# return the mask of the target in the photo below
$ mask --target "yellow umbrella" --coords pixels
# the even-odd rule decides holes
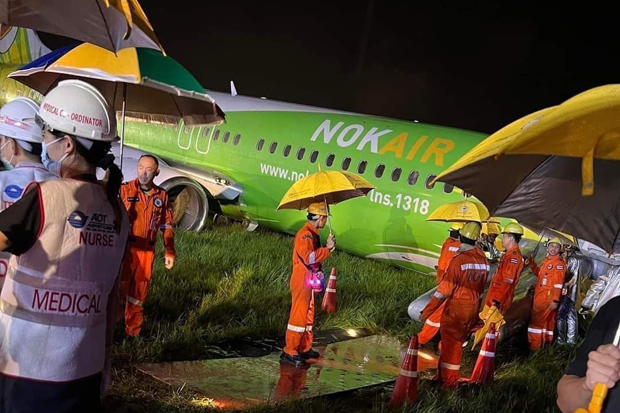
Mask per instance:
[[[330,205],[336,204],[350,199],[367,195],[375,187],[361,177],[353,173],[337,171],[320,171],[320,172],[307,176],[296,182],[287,192],[282,199],[277,209],[293,209],[302,210],[307,208],[311,203],[319,201],[325,201]]]
[[[586,91],[557,106],[541,110],[516,121],[492,135],[441,174],[436,180],[452,184],[473,195],[484,203],[496,216],[509,217],[534,228],[552,228],[589,241],[611,252],[620,232],[620,182],[617,178],[620,174],[620,104],[620,85],[608,85]],[[593,178],[596,170],[596,186]]]
[[[472,201],[465,200],[441,205],[425,220],[430,221],[455,222],[462,222],[475,221],[481,223],[487,220],[490,215],[488,210],[483,204]]]

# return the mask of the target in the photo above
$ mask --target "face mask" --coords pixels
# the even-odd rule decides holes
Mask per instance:
[[[9,143],[8,138],[7,141],[1,148],[0,146],[0,161],[1,161],[3,165],[5,170],[9,170],[13,169],[13,165],[11,163],[12,160],[14,155],[12,155],[10,159],[8,161],[3,158],[5,157],[2,157],[1,152]]]
[[[66,152],[58,161],[51,160],[47,152],[47,148],[52,145],[64,139],[64,136],[55,140],[48,144],[44,142],[42,144],[42,148],[41,159],[43,164],[48,171],[53,174],[60,176],[61,169],[61,165],[63,161],[68,155]]]

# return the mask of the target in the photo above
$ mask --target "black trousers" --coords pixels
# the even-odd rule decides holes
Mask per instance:
[[[51,382],[44,382],[7,376],[0,373],[0,413],[98,413],[101,409],[100,394],[102,377],[101,373],[74,381],[57,383]]]

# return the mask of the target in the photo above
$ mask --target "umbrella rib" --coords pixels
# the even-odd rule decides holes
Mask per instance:
[[[94,0],[99,10],[103,20],[105,23],[105,29],[113,49],[114,54],[117,56],[117,52],[116,49],[117,45],[115,44],[114,43],[111,33],[109,29],[108,23],[106,19],[102,9],[101,10],[101,5],[99,0]]]

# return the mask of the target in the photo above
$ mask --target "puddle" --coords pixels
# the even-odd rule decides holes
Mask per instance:
[[[389,382],[395,380],[400,369],[401,358],[404,353],[401,343],[396,338],[385,336],[371,336],[359,338],[351,338],[352,334],[348,334],[349,340],[327,343],[318,343],[314,348],[322,355],[321,359],[310,363],[302,368],[296,368],[287,363],[280,363],[279,352],[274,352],[262,357],[239,357],[196,361],[143,364],[136,366],[139,370],[175,387],[185,386],[202,394],[211,405],[227,409],[242,409],[265,403],[271,403],[290,398],[308,398],[348,391]],[[437,359],[429,353],[420,351],[419,368],[423,370],[437,368]],[[339,338],[335,335],[330,338],[334,340]]]

